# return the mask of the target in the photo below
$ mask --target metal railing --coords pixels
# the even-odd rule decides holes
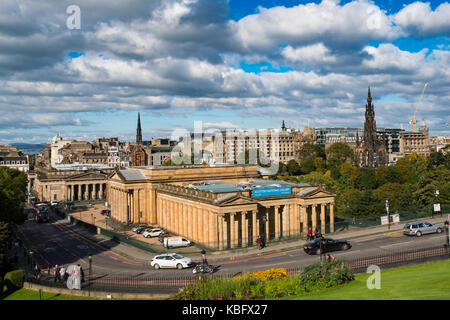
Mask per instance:
[[[199,279],[199,275],[172,276],[168,277],[163,275],[151,276],[143,274],[132,276],[103,275],[101,276],[86,277],[86,281],[82,283],[81,290],[87,290],[101,292],[135,293],[160,294],[170,294],[178,292],[180,288],[187,286],[185,285],[196,283]],[[413,264],[422,263],[430,261],[450,259],[450,251],[448,247],[440,246],[435,247],[384,253],[367,257],[348,260],[344,260],[345,265],[352,269],[353,273],[365,273],[369,265],[376,265],[381,268],[390,268]],[[39,280],[29,271],[27,278],[27,282],[55,288],[67,288],[63,282],[54,282],[54,277],[46,272],[41,273]],[[287,276],[295,276],[301,273],[304,267],[297,267],[295,268],[286,268]],[[231,278],[243,273],[232,274],[216,273],[205,277],[222,278]]]

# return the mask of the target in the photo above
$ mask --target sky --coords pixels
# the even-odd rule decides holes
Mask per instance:
[[[375,109],[377,127],[412,129],[410,121],[418,105],[416,116],[417,127],[425,123],[433,135],[450,135],[450,18],[450,4],[445,1],[341,0],[305,1],[293,0],[51,0],[1,0],[0,7],[0,143],[47,143],[59,132],[63,138],[91,141],[98,137],[117,137],[125,141],[135,141],[137,116],[140,111],[143,140],[176,136],[182,130],[192,131],[199,123],[205,132],[215,129],[247,129],[280,128],[283,119],[289,127],[301,129],[305,127],[363,127],[367,91],[370,86]],[[419,105],[422,90],[427,82],[427,88]]]

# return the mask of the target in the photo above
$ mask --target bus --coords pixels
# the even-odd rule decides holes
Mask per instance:
[[[49,220],[49,208],[46,206],[43,205],[35,207],[34,220],[39,223],[42,222],[48,222]]]

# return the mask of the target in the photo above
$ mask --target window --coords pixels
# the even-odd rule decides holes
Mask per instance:
[[[419,228],[423,228],[424,226],[424,224],[423,223],[419,223],[418,226]]]

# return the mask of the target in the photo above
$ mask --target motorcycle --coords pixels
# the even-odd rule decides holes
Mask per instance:
[[[214,267],[211,265],[205,265],[201,263],[199,263],[192,269],[193,274],[202,273],[213,273],[214,271]]]

